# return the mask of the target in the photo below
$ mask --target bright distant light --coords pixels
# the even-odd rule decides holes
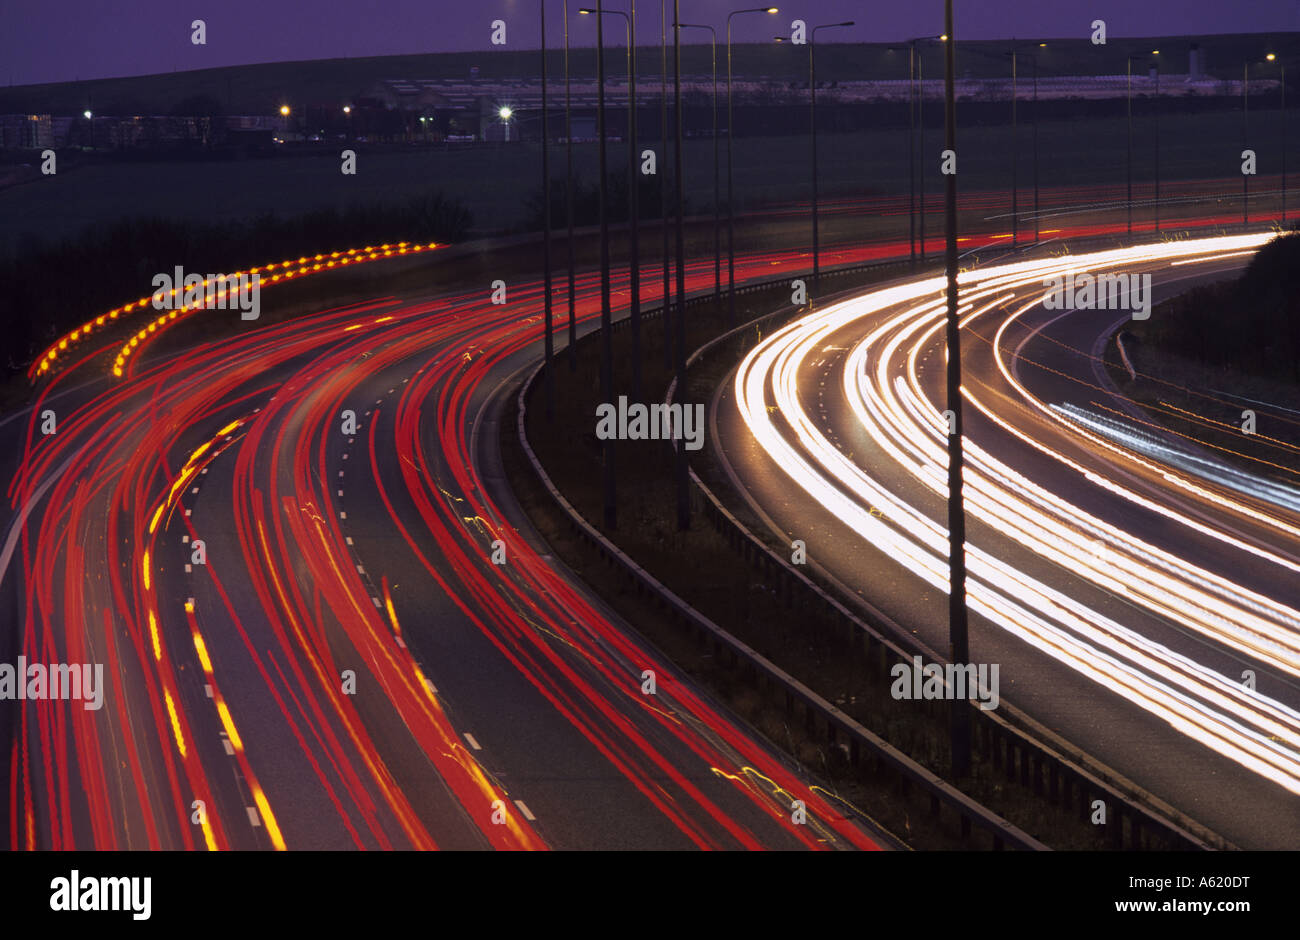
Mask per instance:
[[[288,116],[290,113],[290,109],[288,105],[283,105],[280,109],[280,114],[283,116]]]
[[[350,106],[345,105],[343,108],[343,112],[346,114],[350,114],[351,110]]]
[[[506,105],[499,109],[499,116],[504,120],[509,120],[513,113],[512,109]]]
[[[85,110],[82,115],[87,119],[92,118],[92,112],[89,110]]]
[[[779,12],[779,9],[775,6],[767,8],[766,12],[770,14],[775,14]]]
[[[939,36],[940,41],[944,41],[944,42],[948,41],[948,37],[949,38],[947,34],[941,34],[940,38]]]
[[[1270,53],[1266,55],[1266,60],[1271,62],[1276,59],[1276,55],[1274,53]]]

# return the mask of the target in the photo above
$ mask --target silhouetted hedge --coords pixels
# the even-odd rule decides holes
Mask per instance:
[[[1145,330],[1137,331],[1147,343],[1207,365],[1300,382],[1300,233],[1292,232],[1278,238],[1261,248],[1237,280],[1195,288],[1156,308]]]

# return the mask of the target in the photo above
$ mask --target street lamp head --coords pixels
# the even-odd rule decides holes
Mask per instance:
[[[290,109],[288,105],[282,105],[279,110],[282,116],[288,116],[290,113]]]
[[[351,112],[351,107],[347,105],[346,104],[343,108],[343,113],[348,114],[352,113]]]
[[[499,115],[501,119],[507,121],[512,117],[513,111],[509,106],[504,106],[499,109]]]
[[[1266,60],[1271,62],[1275,61],[1276,57],[1275,53],[1268,53],[1266,56]]]
[[[88,119],[92,118],[92,112],[88,109],[83,112],[84,118]]]
[[[946,33],[942,34],[938,37],[941,42],[947,42],[949,37]]]
[[[593,15],[596,11],[592,9],[588,8],[580,8],[577,12],[581,15]]]
[[[1157,50],[1152,50],[1152,55],[1158,55],[1160,54],[1160,50],[1156,49]]]
[[[766,8],[765,13],[771,14],[775,14],[779,12],[778,8],[774,6]]]

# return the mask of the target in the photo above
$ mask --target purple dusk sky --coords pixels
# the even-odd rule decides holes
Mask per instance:
[[[101,0],[4,0],[0,21],[0,82],[19,84],[121,76],[273,61],[488,49],[491,20],[506,20],[508,48],[537,47],[539,0],[387,0],[359,3],[270,0],[143,0],[112,5]],[[1105,19],[1110,37],[1231,32],[1279,32],[1300,30],[1300,0],[958,0],[955,11],[959,39],[1086,37],[1093,19]],[[862,0],[774,0],[781,10],[776,16],[751,15],[735,19],[735,40],[765,40],[788,31],[792,18],[814,23],[856,19],[857,27],[828,34],[826,40],[890,41],[942,31],[942,0],[897,3]],[[721,34],[727,11],[748,5],[738,0],[681,0],[682,20],[716,25]],[[644,44],[659,40],[660,0],[643,0],[638,5],[638,35]],[[577,16],[576,9],[596,0],[569,0],[572,43],[592,45],[595,31],[591,18]],[[560,42],[563,0],[546,0],[551,42]],[[189,23],[198,17],[207,21],[207,46],[191,45]],[[609,30],[611,45],[622,38],[622,23]],[[608,8],[626,10],[628,0],[608,0]]]

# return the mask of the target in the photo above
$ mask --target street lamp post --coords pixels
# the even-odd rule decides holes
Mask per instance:
[[[1128,55],[1126,59],[1127,160],[1126,168],[1127,190],[1127,225],[1128,235],[1132,236],[1133,195],[1132,191],[1133,137],[1132,106],[1132,61],[1142,56]],[[1157,164],[1157,179],[1158,177],[1158,136],[1156,142]],[[1156,211],[1157,221],[1156,228],[1158,232],[1158,207]]]
[[[1132,214],[1133,208],[1132,185],[1132,165],[1133,141],[1132,118],[1132,61],[1142,56],[1129,55],[1126,60],[1126,86],[1128,137],[1127,156],[1127,192],[1128,214],[1128,235],[1132,235]],[[1154,207],[1155,233],[1159,233],[1159,134],[1158,130],[1159,90],[1159,69],[1158,60],[1153,59],[1151,69],[1155,76],[1155,101],[1153,107],[1154,146],[1155,158],[1155,192]],[[1159,50],[1153,50],[1151,54],[1158,57]]]
[[[661,12],[661,149],[659,173],[662,244],[662,291],[661,318],[663,326],[663,353],[665,370],[670,371],[672,367],[671,300],[671,256],[670,252],[667,154],[669,125],[668,120],[668,105],[667,8],[668,0],[660,0]]]
[[[1287,137],[1285,89],[1286,91],[1284,63],[1273,53],[1269,53],[1265,56],[1267,61],[1272,62],[1277,61],[1280,71],[1281,93],[1281,109],[1282,165],[1281,218],[1282,222],[1286,223],[1287,195]]]
[[[779,8],[773,6],[765,8],[751,8],[729,12],[727,19],[726,55],[727,61],[727,192],[728,220],[729,323],[734,326],[735,318],[735,264],[734,231],[735,213],[733,183],[734,161],[734,120],[732,78],[732,45],[731,24],[733,17],[744,14],[757,13],[776,14]]]
[[[553,302],[551,224],[551,189],[549,155],[549,140],[545,0],[539,0],[541,61],[541,137],[544,214],[544,345],[545,409],[547,421],[551,423],[554,419],[555,393],[555,380],[553,372]]]
[[[1017,243],[1018,235],[1018,148],[1017,144],[1018,136],[1017,114],[1018,98],[1018,59],[1022,57],[1028,59],[1033,66],[1032,87],[1032,112],[1033,187],[1034,191],[1033,210],[1035,229],[1035,244],[1039,239],[1039,196],[1037,119],[1038,115],[1037,93],[1038,75],[1037,55],[1031,53],[1027,53],[1013,47],[1008,54],[1012,61],[1012,150],[1012,199],[1013,245]],[[1040,48],[1047,44],[1038,43]]]
[[[917,129],[919,125],[921,140],[922,165],[920,177],[920,261],[925,261],[924,214],[924,130],[922,108],[923,94],[922,59],[917,49],[918,42],[943,40],[945,36],[932,37],[917,37],[906,40],[909,50],[909,237],[911,261],[914,265],[917,258],[917,200],[916,145]]]
[[[947,350],[946,399],[951,418],[948,437],[948,519],[949,541],[949,627],[950,631],[949,660],[960,667],[969,661],[968,620],[966,592],[965,525],[963,483],[963,406],[961,396],[961,354],[958,311],[957,197],[955,173],[945,175],[946,272],[946,346]],[[951,716],[951,758],[953,776],[959,779],[968,775],[971,761],[969,702],[959,699],[953,701]],[[955,152],[954,40],[953,0],[945,0],[945,34],[948,38],[945,50],[945,149]]]
[[[598,207],[600,223],[601,311],[602,352],[601,375],[602,401],[613,403],[611,298],[607,190],[607,148],[605,114],[605,77],[603,31],[603,0],[597,0],[596,13],[597,38],[596,49],[597,68],[598,198]],[[603,441],[603,517],[606,529],[616,528],[616,482],[614,460],[614,441],[611,436]]]
[[[909,243],[911,264],[915,266],[917,258],[916,243],[916,207],[915,203],[916,191],[915,154],[915,89],[914,84],[916,49],[916,40],[909,42],[909,75],[908,98],[909,133],[908,157],[909,165]]]
[[[1131,87],[1132,73],[1131,66],[1133,55],[1128,55],[1126,63],[1126,99],[1127,121],[1127,155],[1126,168],[1127,190],[1127,232],[1131,238],[1132,232],[1132,101]]]
[[[676,323],[676,393],[685,406],[685,329],[686,305],[684,227],[683,156],[683,119],[681,93],[681,33],[680,0],[674,0],[674,85],[675,139],[674,158],[677,187],[677,202],[675,219],[677,312]],[[679,440],[676,447],[675,460],[677,519],[679,531],[690,528],[690,497],[688,467],[684,442]]]
[[[637,166],[635,39],[635,0],[630,0],[629,12],[610,10],[601,11],[605,15],[618,15],[624,18],[627,39],[628,100],[627,173],[629,232],[629,272],[631,296],[630,314],[633,400],[640,401],[641,379],[640,336],[639,189],[637,177]],[[587,8],[578,10],[583,16],[598,12]]]
[[[1012,206],[1013,248],[1018,245],[1018,150],[1017,103],[1017,70],[1018,58],[1017,51],[1013,49],[1010,54],[1012,66],[1011,113],[1012,119],[1012,156],[1011,160],[1012,178]]]
[[[818,198],[819,182],[817,151],[816,116],[815,36],[818,30],[854,26],[854,21],[843,22],[814,26],[809,33],[810,117],[811,160],[812,166],[812,224],[813,246],[813,278],[815,286],[819,286],[820,273],[819,252]]]
[[[1038,100],[1037,96],[1038,74],[1038,67],[1036,54],[1030,56],[1034,68],[1033,79],[1032,111],[1033,117],[1032,125],[1033,141],[1033,176],[1034,198],[1035,244],[1040,240],[1039,191],[1039,175],[1037,119],[1038,115]]]
[[[1249,61],[1244,61],[1243,66],[1243,135],[1242,144],[1243,150],[1247,148],[1249,140],[1248,117],[1248,94],[1249,72]],[[1243,225],[1249,224],[1248,212],[1248,186],[1249,174],[1242,173],[1243,185]]]
[[[577,370],[576,350],[576,283],[574,241],[574,205],[573,146],[569,31],[568,0],[564,0],[562,11],[564,22],[565,117],[566,155],[566,202],[568,273],[568,358],[571,373]]]
[[[720,304],[721,299],[720,204],[720,170],[718,136],[716,31],[712,26],[697,24],[681,23],[681,28],[706,29],[711,35],[712,82],[713,86],[712,114],[714,165],[714,199],[715,287],[715,303]]]
[[[1159,110],[1159,79],[1160,75],[1158,58],[1154,61],[1155,79],[1155,98],[1153,114],[1154,138],[1155,168],[1154,217],[1156,234],[1159,234],[1160,162],[1159,139],[1159,126],[1158,122]],[[1152,54],[1157,57],[1160,50],[1153,50]]]

